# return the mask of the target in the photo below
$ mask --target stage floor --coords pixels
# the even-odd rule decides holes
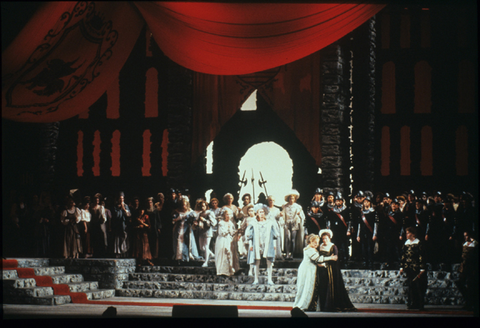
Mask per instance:
[[[109,298],[106,303],[92,304],[67,304],[54,306],[3,304],[3,319],[19,320],[26,319],[84,319],[101,318],[104,311],[110,306],[114,306],[117,310],[117,318],[171,318],[173,305],[235,305],[238,309],[238,317],[243,318],[290,318],[291,302],[260,302],[217,300],[171,299],[132,298],[122,297]],[[372,317],[397,318],[419,318],[423,317],[437,318],[442,317],[461,318],[474,318],[473,312],[464,311],[458,306],[426,305],[424,311],[417,311],[407,310],[405,304],[354,304],[358,310],[357,312],[328,313],[318,312],[306,312],[310,318],[368,318]]]

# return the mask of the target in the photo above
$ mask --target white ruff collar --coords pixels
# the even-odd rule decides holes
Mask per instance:
[[[409,239],[407,239],[407,242],[406,240],[405,245],[416,244],[420,243],[419,242],[419,239],[415,238],[417,239],[415,239],[412,241]]]

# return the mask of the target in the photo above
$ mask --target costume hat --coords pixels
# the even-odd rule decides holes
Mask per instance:
[[[285,201],[288,202],[289,197],[293,195],[295,199],[295,203],[297,201],[300,196],[299,192],[297,190],[293,189],[285,196]]]

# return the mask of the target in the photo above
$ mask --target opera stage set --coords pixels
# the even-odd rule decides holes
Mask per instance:
[[[115,2],[2,2],[2,182],[4,218],[8,217],[13,198],[22,192],[28,200],[44,191],[52,192],[59,203],[70,190],[77,189],[81,196],[92,196],[98,192],[110,199],[119,191],[124,191],[126,202],[131,202],[133,195],[145,199],[171,189],[188,189],[192,199],[203,197],[206,190],[214,190],[219,200],[227,191],[239,198],[240,160],[251,147],[264,142],[273,142],[288,153],[293,165],[292,187],[300,192],[298,203],[307,208],[316,188],[343,194],[349,203],[358,189],[399,195],[408,190],[460,194],[467,190],[478,200],[478,92],[477,8],[475,2],[410,4],[392,3],[307,3],[297,4],[277,3]],[[103,268],[120,267],[122,274],[137,274],[128,260],[116,265],[108,260],[94,265]],[[115,275],[108,283],[95,276],[102,288],[121,289],[125,280]],[[256,111],[241,111],[242,104],[256,91]],[[67,263],[58,258],[50,260],[71,270],[84,266],[83,261]],[[207,147],[213,143],[211,174],[207,169]],[[12,267],[32,264],[19,262]]]

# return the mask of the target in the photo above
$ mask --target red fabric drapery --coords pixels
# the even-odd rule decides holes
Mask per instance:
[[[289,63],[311,54],[330,44],[355,29],[382,9],[385,5],[357,4],[276,4],[268,3],[252,4],[159,2],[142,2],[135,3],[146,21],[158,45],[167,56],[182,66],[198,72],[219,75],[238,75],[261,71]]]
[[[255,89],[265,99],[272,109],[295,134],[315,160],[317,165],[321,164],[320,112],[321,87],[320,51],[309,56],[280,67],[252,74],[235,76],[212,75],[200,73],[194,73],[194,104],[193,121],[192,160],[195,161],[204,151],[208,145],[217,135],[223,126],[236,112]],[[238,131],[240,138],[242,131]]]
[[[340,38],[360,25],[384,7],[384,5],[344,4],[240,4],[218,3],[154,2],[49,2],[37,13],[2,55],[2,117],[23,122],[54,122],[72,117],[88,109],[105,91],[118,74],[130,53],[145,22],[162,50],[170,59],[187,68],[208,74],[225,75],[245,74],[280,66],[311,54]]]

